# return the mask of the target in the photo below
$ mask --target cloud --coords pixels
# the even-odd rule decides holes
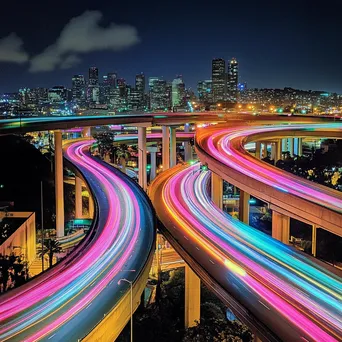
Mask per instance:
[[[15,34],[16,33],[12,33],[5,37],[1,39],[0,40],[0,62],[8,62],[21,64],[27,62],[29,58],[28,54],[24,51],[23,46],[22,48],[23,43],[22,39]]]
[[[60,69],[68,69],[78,64],[82,61],[77,55],[68,55],[60,64]]]
[[[112,23],[105,27],[98,26],[103,16],[101,12],[97,11],[86,11],[81,15],[70,20],[62,30],[58,38],[54,44],[48,47],[41,53],[35,56],[31,60],[31,65],[29,71],[34,72],[51,71],[59,68],[68,69],[81,61],[79,55],[91,52],[107,50],[118,51],[128,48],[136,44],[140,41],[136,28],[129,25],[117,25]]]

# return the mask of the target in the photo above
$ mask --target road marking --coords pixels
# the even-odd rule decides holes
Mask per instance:
[[[214,266],[215,264],[210,258],[209,260]]]
[[[92,304],[91,302],[85,309],[88,309]]]
[[[185,239],[188,240],[189,240],[188,237],[184,236]]]
[[[198,251],[201,250],[196,246],[195,246]]]
[[[52,335],[47,339],[50,339],[56,335],[56,333]]]

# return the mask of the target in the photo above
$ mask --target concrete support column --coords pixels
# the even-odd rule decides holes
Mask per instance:
[[[82,130],[82,137],[87,138],[87,137],[91,137],[91,128],[89,127],[83,127]]]
[[[185,141],[187,142],[184,142],[184,161],[187,162],[193,159],[192,148],[192,147],[189,141]]]
[[[89,218],[92,219],[94,218],[94,201],[91,194],[89,190],[88,189],[89,197],[89,205],[88,210],[89,214]]]
[[[279,140],[274,143],[275,145],[275,155],[274,164],[278,163],[276,162],[282,159],[282,145],[281,140]]]
[[[170,147],[169,145],[170,143],[169,138],[170,140],[169,127],[167,126],[162,126],[162,160],[163,170],[167,170],[169,168],[170,164]]]
[[[266,158],[268,154],[267,149],[267,147],[268,143],[266,142],[264,142],[262,143],[263,147],[261,155],[261,158]]]
[[[146,168],[147,164],[146,159],[146,127],[138,127],[138,161],[139,175],[138,173],[139,185],[145,190],[146,190],[147,184],[147,172]]]
[[[64,206],[63,171],[63,166],[62,143],[62,131],[54,131],[55,157],[55,190],[56,212],[56,232],[58,238],[64,236]]]
[[[303,152],[303,148],[302,144],[303,142],[303,138],[298,138],[298,156],[302,156]]]
[[[316,225],[312,225],[312,254],[315,258],[316,257],[317,251],[317,229]]]
[[[261,142],[259,141],[258,140],[255,144],[256,148],[254,149],[256,150],[255,153],[255,157],[259,159],[261,159]]]
[[[291,156],[293,157],[294,153],[294,138],[288,138],[288,151],[289,151]]]
[[[170,127],[170,167],[176,166],[177,162],[177,158],[176,143],[176,127]]]
[[[185,267],[185,327],[187,328],[195,326],[196,322],[200,322],[200,279],[192,270],[187,264]]]
[[[249,194],[244,191],[243,192],[240,188],[239,210],[239,220],[246,224],[249,224],[249,206],[250,194]]]
[[[275,161],[276,157],[276,146],[274,142],[272,142],[271,145],[271,160]]]
[[[272,237],[286,244],[289,244],[290,230],[290,217],[287,216],[277,212],[273,210],[272,213]]]
[[[80,177],[75,176],[75,218],[78,219],[82,218],[83,217],[82,212],[82,181]]]
[[[214,203],[221,209],[223,208],[223,179],[218,175],[213,172],[211,172],[211,198]]]
[[[158,148],[156,147],[148,147],[147,149],[150,153],[151,166],[150,175],[150,181],[152,181],[156,176],[156,153],[158,152]]]

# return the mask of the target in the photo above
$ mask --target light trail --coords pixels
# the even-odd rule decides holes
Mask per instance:
[[[209,128],[199,131],[196,137],[196,141],[201,148],[225,166],[233,169],[245,175],[281,191],[286,192],[338,212],[342,213],[342,195],[335,190],[322,186],[285,172],[276,168],[269,164],[258,160],[246,152],[244,146],[244,142],[248,136],[256,134],[268,132],[272,135],[272,132],[286,130],[301,131],[305,137],[305,131],[322,131],[322,134],[327,131],[336,131],[342,133],[342,123],[331,123],[329,124],[301,124],[266,126],[246,126],[222,127]]]
[[[85,337],[118,302],[124,294],[116,281],[123,277],[135,281],[145,265],[153,248],[154,234],[154,219],[148,200],[135,183],[113,168],[91,157],[87,152],[92,140],[75,142],[65,149],[65,156],[81,171],[91,187],[98,205],[98,216],[94,228],[71,254],[55,267],[19,288],[9,292],[1,297],[0,314],[0,341],[10,340],[31,341],[48,339],[52,341],[75,340]],[[91,316],[86,310],[92,305]],[[137,272],[129,272],[128,269],[135,269]]]
[[[207,192],[210,172],[200,171],[199,163],[187,168],[181,167],[165,172],[152,185],[151,196],[159,217],[172,235],[201,267],[211,275],[221,287],[231,294],[280,338],[285,341],[298,340],[304,338],[310,341],[330,341],[339,340],[342,335],[342,310],[341,306],[342,294],[342,284],[340,278],[321,267],[292,248],[246,225],[226,214],[211,201]],[[159,191],[163,199],[162,203],[158,203]]]

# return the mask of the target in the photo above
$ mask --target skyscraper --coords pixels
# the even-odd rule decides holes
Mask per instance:
[[[142,72],[141,74],[137,74],[135,78],[135,90],[139,96],[140,100],[139,101],[138,108],[143,109],[145,104],[144,105],[145,91],[145,76]]]
[[[135,80],[135,89],[142,94],[146,93],[145,92],[145,76],[142,72],[141,74],[137,74]]]
[[[197,86],[198,96],[200,102],[206,104],[210,104],[213,102],[212,95],[212,80],[202,80],[204,81],[199,81]]]
[[[172,107],[181,107],[185,105],[184,101],[185,97],[185,85],[183,81],[182,76],[178,75],[172,82]]]
[[[72,78],[72,100],[78,103],[83,102],[85,99],[85,80],[83,75],[74,75]]]
[[[99,81],[98,72],[98,68],[96,67],[90,67],[89,70],[89,75],[87,91],[87,101],[91,104],[95,104],[99,103],[100,98]]]
[[[220,59],[213,59],[212,62],[212,84],[213,102],[216,103],[225,100],[226,86],[225,64],[225,60],[218,58]]]
[[[228,96],[230,101],[235,103],[237,102],[238,92],[238,64],[237,59],[233,58],[229,61],[228,68],[228,78],[227,82]]]
[[[96,67],[90,67],[89,70],[89,80],[88,85],[93,86],[98,85],[99,81],[98,68]]]
[[[167,83],[166,81],[156,77],[151,77],[150,79],[149,77],[150,103],[150,109],[153,110],[162,110],[167,109],[170,105],[170,87]]]
[[[116,86],[117,74],[113,72],[111,73],[107,73],[107,80],[108,84],[110,87],[114,87]]]

